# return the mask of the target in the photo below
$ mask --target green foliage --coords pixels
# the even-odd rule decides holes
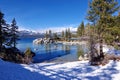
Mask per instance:
[[[4,51],[2,52],[0,52],[0,55],[1,59],[8,61],[14,62],[17,63],[22,63],[22,59],[23,57],[20,51],[16,48],[4,48]]]
[[[115,29],[117,28],[114,27],[115,23],[114,19],[115,20],[112,14],[119,10],[120,6],[118,6],[118,2],[115,0],[91,0],[93,1],[89,3],[89,8],[88,12],[87,19],[88,20],[93,23],[95,28],[97,28],[93,31],[95,32],[95,30],[96,30],[98,38],[99,39],[95,39],[99,41],[100,45],[100,49],[99,53],[100,51],[100,56],[103,56],[103,49],[102,51],[103,40],[107,41],[105,42],[107,43],[111,43],[113,42],[115,37],[114,37],[117,33],[118,35],[118,31],[116,34],[115,30],[116,31]],[[101,58],[102,60],[102,57]]]
[[[71,36],[71,32],[69,27],[68,29],[68,40],[70,40]]]
[[[25,52],[24,53],[25,56],[28,57],[32,57],[32,52],[30,48],[27,48]]]
[[[52,32],[53,31],[49,30],[49,35],[50,39],[52,36]]]
[[[71,37],[71,33],[70,28],[69,28],[65,30],[65,40],[68,41],[69,41]]]
[[[4,39],[6,39],[5,36],[7,35],[6,30],[6,28],[5,23],[6,25],[4,18],[3,20],[4,15],[0,10],[0,50],[1,52],[2,48],[3,45],[6,40]],[[4,28],[4,26],[5,26],[5,27]]]
[[[70,30],[70,28],[69,28],[64,31],[62,31],[61,36],[63,40],[69,41],[72,36],[72,34]]]
[[[109,44],[113,45],[115,41],[119,42],[120,40],[120,36],[119,38],[120,34],[120,28],[115,26],[113,27],[107,27],[105,32],[104,33],[103,39],[104,38],[106,43]]]
[[[65,36],[65,34],[63,30],[62,32],[62,38],[66,37]]]
[[[44,36],[46,37],[44,38],[52,38],[53,36],[53,34],[51,30],[48,31],[47,30]]]
[[[18,26],[15,24],[17,24],[15,18],[12,20],[12,24],[10,25],[11,29],[10,27],[10,33],[11,37],[10,35],[10,40],[9,44],[10,46],[15,48],[17,43],[18,37],[19,39],[18,32]]]
[[[46,38],[50,37],[49,36],[49,34],[46,30],[45,37]]]
[[[19,35],[18,37],[18,26],[16,26],[16,22],[15,17],[13,20],[11,25],[7,24],[4,19],[3,20],[4,15],[1,11],[0,14],[0,51],[1,51],[3,46],[7,46],[14,47],[15,49]]]
[[[104,38],[106,43],[110,45],[112,45],[114,38],[115,37],[109,34],[104,34]]]
[[[77,51],[78,59],[81,55],[83,57],[84,56],[84,52],[82,47],[80,45],[77,47]]]
[[[29,49],[28,47],[24,53],[25,57],[24,58],[24,63],[28,64],[32,62],[32,58],[35,54],[32,52],[30,48]]]
[[[79,36],[83,36],[85,31],[84,28],[84,23],[83,21],[77,29],[77,35]]]

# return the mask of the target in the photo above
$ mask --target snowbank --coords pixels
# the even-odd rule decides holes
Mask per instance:
[[[88,61],[79,61],[63,63],[64,62],[60,63],[42,63],[32,64],[28,65],[22,64],[21,65],[8,62],[7,62],[0,60],[0,80],[72,80],[70,79],[75,80],[119,80],[120,78],[120,62],[116,62],[110,61],[109,64],[108,64],[104,66],[90,66],[88,63]]]
[[[104,44],[103,47],[103,51],[104,53],[108,53],[113,54],[113,53],[117,55],[120,55],[120,50],[116,50],[113,46],[107,45]],[[98,51],[99,49],[99,44],[96,44],[95,47]]]

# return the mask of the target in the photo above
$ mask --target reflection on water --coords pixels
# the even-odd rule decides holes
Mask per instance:
[[[70,45],[65,45],[65,54],[70,54]]]
[[[34,52],[39,52],[39,54],[42,54],[43,52],[48,53],[50,53],[54,51],[61,51],[61,50],[65,52],[65,54],[69,54],[71,49],[71,46],[70,45],[66,45],[54,43],[52,44],[42,44],[34,45]]]
[[[45,48],[46,52],[49,52],[50,54],[51,50],[51,44],[45,44]]]
[[[60,45],[60,43],[46,44],[42,44],[36,45],[32,44],[32,41],[35,39],[31,38],[29,39],[25,40],[27,39],[22,39],[17,46],[20,50],[24,51],[27,47],[30,47],[32,50],[33,51],[37,54],[36,55],[33,59],[34,59],[34,62],[41,62],[47,60],[52,59],[56,57],[59,57],[65,55],[72,54],[72,58],[73,57],[78,59],[79,56],[84,54],[88,52],[88,49],[86,45],[65,45],[61,43]],[[69,56],[68,59],[70,59]]]

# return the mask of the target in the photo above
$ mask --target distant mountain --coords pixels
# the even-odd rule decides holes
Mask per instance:
[[[42,33],[31,31],[26,30],[22,30],[20,31],[19,32],[19,36],[22,37],[42,37],[40,38],[44,37],[44,33]]]
[[[36,32],[34,31],[26,30],[22,30],[20,31],[19,32],[19,36],[22,37],[32,37],[43,38],[45,34],[45,33]],[[70,33],[75,34],[76,34],[76,31],[73,31]],[[60,36],[62,33],[60,32],[56,33]]]

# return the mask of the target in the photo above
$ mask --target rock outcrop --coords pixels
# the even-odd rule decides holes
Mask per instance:
[[[33,44],[44,44],[53,43],[55,41],[53,39],[47,38],[40,38],[33,40]]]

